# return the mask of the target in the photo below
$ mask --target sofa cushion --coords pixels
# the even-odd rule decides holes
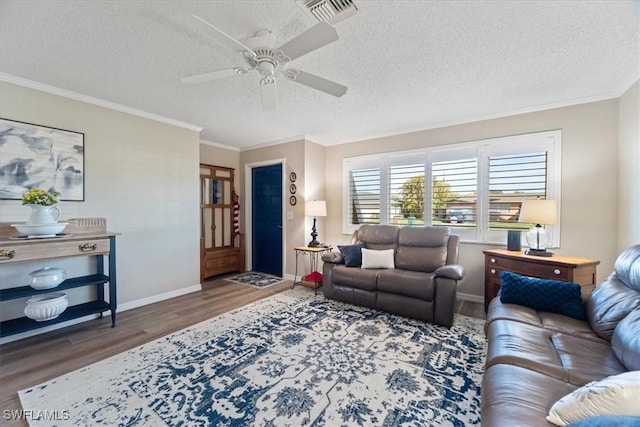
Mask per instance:
[[[613,350],[617,357],[628,370],[635,370],[640,371],[640,309],[633,311],[622,320],[618,324],[614,331],[611,342]]]
[[[344,263],[347,267],[359,267],[362,263],[362,254],[361,249],[366,247],[366,242],[361,244],[351,245],[338,245],[338,248],[342,256]]]
[[[549,426],[545,419],[552,404],[578,387],[555,378],[522,367],[505,364],[501,364],[488,367],[483,375],[481,384],[482,426],[494,427],[503,426]]]
[[[617,325],[624,318],[632,311],[640,307],[640,292],[629,288],[615,273],[613,273],[595,288],[588,297],[586,303],[586,312],[590,325],[598,335],[605,339],[610,340]]]
[[[488,324],[493,321],[501,319],[515,321],[543,328],[545,329],[575,336],[582,338],[600,341],[601,339],[593,330],[587,321],[577,319],[556,313],[538,311],[530,307],[514,304],[506,303],[502,303],[499,298],[494,298],[490,303],[487,314]]]
[[[376,291],[377,274],[380,270],[359,269],[347,267],[344,265],[337,265],[332,272],[332,279],[335,284],[369,291]]]
[[[352,243],[366,243],[368,249],[377,249],[381,250],[386,249],[397,249],[399,227],[390,225],[361,225],[359,228],[354,234]]]
[[[557,425],[562,426],[575,421],[601,415],[640,416],[640,406],[637,401],[640,394],[640,371],[632,371],[608,377],[600,381],[594,381],[572,392],[554,403],[549,412],[547,420]]]
[[[447,256],[447,245],[450,232],[448,228],[436,227],[403,227],[399,229],[398,242],[398,249],[396,255],[396,268],[407,270],[427,272],[433,272],[439,267],[445,265]]]
[[[381,250],[365,249],[361,249],[362,253],[362,260],[361,269],[391,269],[395,268],[394,261],[394,249]]]
[[[430,273],[426,273],[395,269],[382,271],[378,275],[377,288],[379,292],[391,293],[429,301],[433,301],[434,297],[434,275]]]
[[[618,256],[615,262],[614,271],[619,278],[631,289],[638,291],[640,291],[640,243],[627,249]]]
[[[487,366],[503,363],[516,365],[536,371],[576,385],[581,386],[593,380],[620,373],[626,370],[616,358],[608,341],[600,339],[599,341],[584,339],[521,323],[507,320],[495,320],[488,326],[487,335],[489,343],[486,362]]]
[[[510,303],[524,305],[538,310],[563,314],[578,319],[586,319],[581,294],[581,288],[579,284],[575,283],[529,277],[503,270],[500,275],[501,279],[500,300],[504,303]]]

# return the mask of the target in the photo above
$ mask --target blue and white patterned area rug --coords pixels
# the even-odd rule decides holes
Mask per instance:
[[[192,426],[466,426],[480,424],[480,384],[486,352],[483,321],[456,315],[454,326],[450,329],[363,308],[326,300],[306,288],[295,288],[222,315],[37,386],[18,392],[26,411],[55,411],[62,415],[57,422],[30,420],[31,425]]]
[[[285,279],[278,277],[256,272],[248,272],[232,276],[224,279],[230,281],[236,283],[244,284],[256,288],[264,288],[283,282]]]

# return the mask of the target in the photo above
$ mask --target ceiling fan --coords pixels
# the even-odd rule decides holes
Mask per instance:
[[[198,22],[213,30],[212,34],[218,41],[243,55],[245,64],[241,66],[219,70],[182,78],[182,82],[188,84],[196,84],[222,78],[246,74],[255,70],[261,75],[260,84],[263,110],[275,110],[277,105],[276,76],[278,72],[287,79],[340,98],[346,92],[348,87],[298,69],[289,67],[289,63],[295,59],[338,40],[339,37],[335,28],[325,22],[319,23],[280,46],[276,48],[276,39],[269,30],[260,30],[244,44],[233,38],[195,14],[191,14]]]

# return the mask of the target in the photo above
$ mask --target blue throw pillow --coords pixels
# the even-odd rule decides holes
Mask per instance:
[[[528,277],[519,275],[513,272],[501,271],[501,279],[500,300],[504,303],[512,303],[530,307],[540,311],[554,312],[582,320],[587,320],[581,296],[581,286],[576,283]]]
[[[365,242],[361,244],[353,245],[338,245],[338,248],[340,251],[345,264],[348,267],[360,267],[362,263],[362,253],[361,249],[367,247]]]
[[[640,427],[640,417],[628,416],[597,416],[595,417],[589,418],[567,424],[567,427]]]

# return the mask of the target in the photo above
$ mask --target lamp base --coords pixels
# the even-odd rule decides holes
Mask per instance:
[[[310,247],[320,247],[321,245],[321,243],[317,240],[311,240],[313,241],[309,242],[307,246]]]
[[[552,257],[554,254],[551,252],[546,251],[546,249],[533,249],[531,248],[527,250],[526,249],[525,254],[528,255],[544,257]]]

